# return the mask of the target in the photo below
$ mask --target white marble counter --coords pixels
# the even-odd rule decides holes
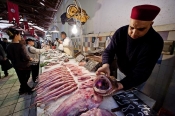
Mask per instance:
[[[37,116],[50,115],[55,109],[56,111],[56,107],[57,109],[61,103],[67,98],[73,94],[69,94],[67,95],[66,95],[60,98],[56,101],[51,103],[50,105],[49,103],[49,107],[45,110],[39,107],[37,109]],[[109,111],[114,108],[117,108],[118,106],[111,96],[109,97],[104,97],[103,101],[99,107],[100,108],[109,110]],[[56,65],[51,67],[52,68],[46,69],[43,67],[42,69],[42,73],[46,71],[47,71],[51,70],[60,66],[60,64]],[[75,60],[76,59],[70,59],[68,63],[69,64],[79,65],[78,64]],[[94,74],[96,73],[92,72],[87,71],[84,67],[80,67],[83,69],[83,72],[86,72],[91,75],[96,75]],[[120,112],[116,112],[114,113],[118,116],[125,116]],[[78,83],[77,79],[76,81],[77,78],[76,78],[71,74],[74,78],[76,83],[77,82]],[[41,61],[42,59],[41,63],[43,60],[43,57],[41,57]]]
[[[37,108],[37,116],[51,116],[51,113],[55,111],[64,100],[73,94],[73,93],[66,95],[60,98],[56,101],[49,104],[47,108],[45,110],[40,107]],[[118,107],[117,103],[116,103],[112,97],[113,96],[107,96],[109,97],[104,97],[103,101],[99,107],[99,108],[103,109],[107,109],[107,110],[111,111],[111,109],[116,108]],[[135,94],[137,95],[137,96],[152,108],[155,103],[155,101],[143,94],[139,92]],[[42,72],[41,70],[42,74],[43,72],[51,70],[60,66],[60,64],[52,66],[50,66],[52,67],[48,69],[42,68]],[[75,59],[70,59],[68,63],[69,64],[73,64],[78,66],[78,62],[75,61]],[[87,71],[84,67],[80,67],[84,70],[82,71],[85,72],[91,75],[96,75],[94,74],[96,73],[92,72]],[[118,116],[123,116],[125,115],[121,112],[119,111],[114,113]],[[73,77],[76,83],[78,83],[77,78],[71,74]],[[42,55],[41,57],[41,62],[45,61],[44,60],[44,58]],[[121,91],[117,93],[123,92]]]

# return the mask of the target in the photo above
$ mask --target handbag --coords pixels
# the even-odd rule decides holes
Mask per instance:
[[[9,60],[7,59],[3,61],[1,61],[2,68],[1,66],[3,72],[4,71],[11,69],[13,67]]]

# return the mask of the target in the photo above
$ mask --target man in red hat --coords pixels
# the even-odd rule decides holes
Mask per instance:
[[[160,8],[156,6],[152,5],[141,5],[133,7],[131,14],[130,24],[122,27],[117,30],[113,36],[111,40],[111,42],[105,50],[103,56],[103,66],[97,70],[96,74],[98,75],[102,73],[101,72],[105,73],[109,78],[110,74],[110,68],[109,70],[110,65],[114,59],[115,55],[117,60],[117,65],[119,69],[124,75],[125,77],[118,82],[116,82],[116,91],[123,89],[125,90],[129,89],[133,87],[136,87],[142,84],[149,78],[156,63],[161,54],[163,47],[163,40],[161,36],[152,28],[153,21],[160,11]]]

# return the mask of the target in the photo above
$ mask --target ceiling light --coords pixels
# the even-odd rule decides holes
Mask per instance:
[[[44,6],[46,6],[41,2],[39,3]]]
[[[15,26],[12,24],[1,23],[0,25],[0,29],[9,28],[7,27]]]
[[[76,25],[73,25],[72,32],[74,34],[76,34],[78,31]]]

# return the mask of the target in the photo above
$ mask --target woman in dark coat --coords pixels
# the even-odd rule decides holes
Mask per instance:
[[[9,35],[9,39],[13,40],[12,41],[12,43],[7,46],[7,57],[10,59],[17,74],[20,84],[19,94],[23,94],[26,93],[30,94],[34,91],[31,90],[33,89],[29,87],[27,83],[30,75],[30,65],[29,63],[32,59],[27,55],[25,46],[19,43],[19,42],[21,39],[21,37],[19,31],[16,30],[12,28],[8,28],[10,29],[7,29],[6,33]]]
[[[8,75],[8,70],[12,67],[10,66],[9,68],[9,65],[10,63],[9,62],[10,61],[7,61],[8,59],[7,60],[5,52],[2,46],[0,44],[0,62],[2,71],[4,71],[4,75],[6,75],[3,77],[7,77]],[[5,63],[8,62],[8,64]],[[8,65],[8,66],[7,67],[7,65]]]

